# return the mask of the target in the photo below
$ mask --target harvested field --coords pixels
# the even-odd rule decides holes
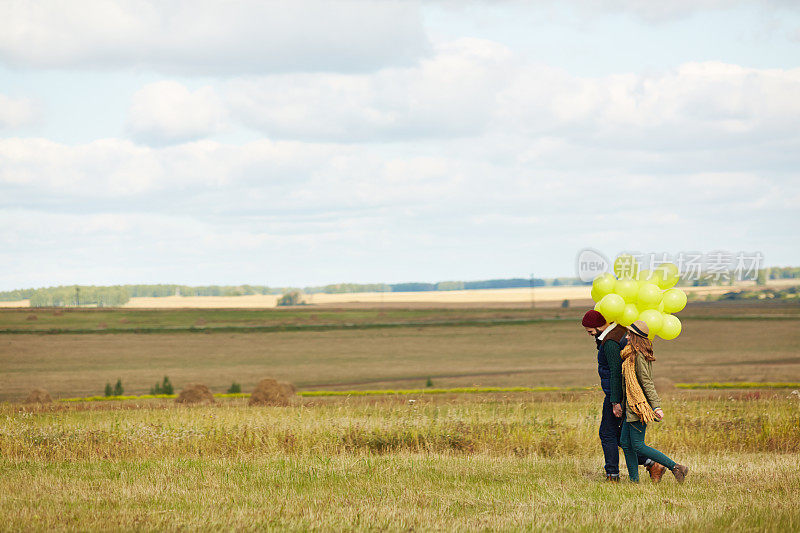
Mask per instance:
[[[0,399],[21,401],[32,388],[45,387],[56,398],[99,395],[105,383],[122,379],[127,394],[142,394],[167,374],[178,389],[192,382],[206,383],[213,393],[223,393],[234,380],[249,392],[264,375],[296,384],[300,390],[325,388],[344,389],[419,388],[431,377],[435,387],[476,386],[589,386],[597,384],[594,344],[578,323],[581,310],[568,310],[568,320],[496,325],[490,322],[463,322],[458,325],[401,326],[321,331],[217,332],[138,334],[134,333],[60,334],[0,334],[4,373],[0,374]],[[704,305],[685,310],[696,318],[684,318],[684,331],[676,341],[658,341],[656,376],[676,382],[737,381],[800,381],[800,321],[799,306]],[[345,312],[342,316],[356,317],[366,325],[385,320],[397,321],[413,317],[434,321],[463,311],[407,311],[408,315],[398,311]],[[313,324],[315,312],[306,310],[286,315]],[[138,312],[168,319],[171,311]],[[181,319],[195,321],[197,317],[177,312]],[[507,317],[519,317],[514,310],[500,312]]]

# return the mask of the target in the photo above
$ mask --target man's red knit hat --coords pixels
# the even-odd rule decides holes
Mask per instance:
[[[606,320],[601,313],[596,310],[592,309],[586,312],[582,320],[582,324],[584,327],[595,328],[600,327],[606,324]]]

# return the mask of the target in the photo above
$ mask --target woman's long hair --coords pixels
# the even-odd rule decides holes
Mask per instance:
[[[645,359],[649,361],[655,361],[655,357],[653,351],[652,342],[648,338],[642,337],[632,332],[628,334],[629,339],[628,343],[635,352],[644,355]]]

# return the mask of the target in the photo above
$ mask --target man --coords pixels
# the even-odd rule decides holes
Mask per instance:
[[[622,363],[620,351],[627,344],[626,335],[628,329],[613,322],[609,324],[600,312],[593,309],[585,313],[582,323],[587,333],[595,338],[598,351],[597,360],[602,389],[605,394],[599,431],[599,435],[605,458],[606,481],[619,482],[619,446],[624,409],[621,404],[623,380],[621,371]],[[666,467],[640,456],[638,456],[639,463],[645,466],[654,482],[659,482]]]

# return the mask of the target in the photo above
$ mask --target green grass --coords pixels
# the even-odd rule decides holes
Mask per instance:
[[[387,389],[381,390],[321,390],[297,391],[297,396],[308,398],[319,397],[347,397],[413,395],[452,394],[475,394],[517,392],[535,392],[578,391],[595,389],[598,387],[457,387],[452,388]],[[800,388],[800,383],[781,383],[730,382],[726,383],[678,383],[674,385],[680,389],[777,389]],[[63,402],[83,402],[161,399],[174,399],[178,395],[158,395],[144,394],[146,395],[110,396],[95,396],[59,399]],[[250,393],[219,393],[213,395],[217,398],[250,398]]]
[[[724,382],[722,383],[714,382],[708,383],[677,383],[676,387],[684,389],[773,389],[788,389],[786,388],[800,389],[800,382]]]
[[[694,398],[686,391],[664,399],[667,420],[648,429],[648,442],[693,469],[685,485],[677,485],[668,473],[661,485],[603,483],[602,458],[597,437],[599,393],[577,393],[570,400],[519,393],[508,395],[422,396],[411,404],[406,398],[339,398],[287,408],[248,408],[240,398],[211,407],[179,407],[165,400],[148,400],[134,409],[102,404],[63,404],[33,409],[0,403],[0,514],[3,530],[209,530],[229,529],[308,530],[433,530],[518,529],[595,530],[786,531],[800,528],[800,480],[795,472],[800,453],[800,428],[797,423],[798,400],[785,395],[749,400]]]
[[[533,387],[461,387],[445,389],[436,388],[387,390],[324,390],[302,391],[296,392],[297,396],[306,397],[353,396],[381,396],[404,395],[435,394],[474,394],[504,392],[544,392],[578,390],[587,390],[587,388]],[[95,396],[59,399],[59,401],[66,402],[126,401],[127,400],[174,399],[178,395],[157,395],[145,394],[147,395],[109,396]],[[250,393],[225,393],[213,395],[217,398],[250,398]]]
[[[468,307],[452,308],[415,308],[413,303],[406,308],[387,308],[339,309],[324,307],[261,309],[168,309],[48,308],[0,309],[0,334],[110,334],[124,332],[135,332],[143,334],[164,333],[231,333],[383,328],[396,327],[411,324],[422,326],[441,324],[460,326],[495,324],[518,324],[523,325],[542,320],[552,321],[557,320],[578,321],[585,310],[582,305],[568,308],[532,308],[521,307],[499,308]],[[682,319],[732,319],[763,320],[800,319],[800,302],[765,302],[741,301],[734,302],[692,303],[678,315]]]
[[[596,425],[602,394],[597,392],[568,393],[501,393],[463,396],[369,397],[305,398],[292,408],[249,408],[244,398],[225,400],[218,406],[182,407],[169,400],[144,400],[139,403],[54,404],[37,410],[6,403],[0,410],[0,416],[5,420],[0,437],[0,454],[7,459],[67,459],[184,457],[214,455],[230,457],[267,453],[436,452],[459,452],[547,456],[584,453],[597,445]],[[664,397],[667,420],[662,424],[653,424],[647,435],[669,450],[677,452],[800,452],[800,428],[797,417],[800,400],[794,396],[776,392],[755,398],[695,397],[687,391]]]
[[[670,478],[658,485],[604,485],[583,458],[516,458],[506,457],[398,454],[377,456],[322,456],[300,457],[265,456],[246,460],[172,458],[140,461],[15,463],[0,459],[0,484],[6,495],[0,502],[4,530],[115,530],[166,531],[273,530],[277,531],[342,530],[438,531],[483,530],[783,531],[797,531],[800,525],[798,476],[788,475],[794,468],[796,455],[732,454],[724,457],[695,454],[687,458],[696,466],[687,483],[679,487]]]
[[[745,305],[695,305],[683,319],[684,330],[678,341],[656,342],[655,375],[666,413],[666,421],[648,426],[647,442],[692,469],[688,482],[679,487],[669,475],[660,485],[605,484],[597,432],[601,398],[597,385],[595,348],[576,321],[582,310],[259,310],[79,311],[56,314],[51,310],[0,311],[3,371],[0,375],[0,399],[21,399],[33,387],[45,387],[57,398],[100,393],[104,384],[121,378],[128,393],[143,393],[167,374],[178,390],[190,382],[207,383],[220,399],[215,406],[178,406],[170,396],[93,397],[41,406],[0,403],[0,530],[512,530],[791,531],[800,529],[800,478],[795,474],[800,456],[800,398],[788,390],[800,377],[800,306],[749,303]],[[303,390],[292,407],[247,407],[247,394],[222,394],[234,380],[249,391],[262,376],[291,381]],[[159,336],[128,333],[92,334],[116,328],[160,330]],[[12,334],[9,330],[57,328],[62,335]],[[208,334],[171,329],[217,328]],[[438,388],[423,387],[429,377]]]
[[[475,308],[453,309],[295,309],[167,309],[145,310],[117,309],[71,309],[32,308],[28,309],[0,309],[0,333],[57,333],[91,334],[125,332],[150,333],[173,332],[203,333],[252,332],[387,327],[411,323],[422,325],[433,323],[464,324],[487,322],[510,322],[560,318],[579,319],[580,309],[491,309]]]

